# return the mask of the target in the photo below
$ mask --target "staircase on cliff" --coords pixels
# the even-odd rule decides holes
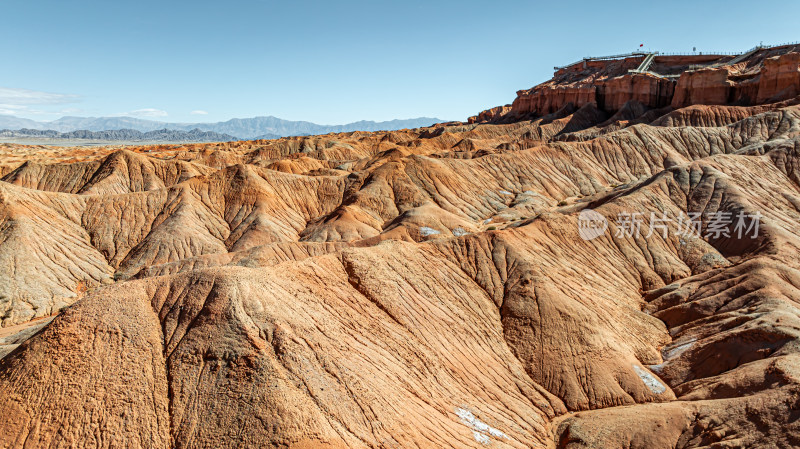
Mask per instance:
[[[766,47],[759,45],[739,55],[728,61],[723,61],[719,62],[709,65],[691,65],[690,68],[694,70],[704,68],[718,68],[727,65],[733,65],[743,61]]]
[[[634,73],[644,73],[648,71],[658,53],[651,53],[647,54],[641,64],[635,69],[628,71]]]
[[[732,65],[740,62],[748,58],[763,48],[763,47],[759,45],[760,46],[756,46],[749,51],[742,54],[738,56],[725,64],[729,65]]]

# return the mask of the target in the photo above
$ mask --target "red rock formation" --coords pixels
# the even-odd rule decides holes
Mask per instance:
[[[672,107],[676,108],[680,108],[696,104],[713,105],[721,105],[727,103],[730,96],[731,84],[728,80],[730,73],[729,67],[720,67],[686,72],[682,74],[675,88],[675,93],[671,103]]]
[[[758,93],[756,99],[758,104],[783,100],[800,95],[800,53],[789,53],[780,56],[767,58],[764,62],[763,66],[758,84]]]
[[[644,56],[639,56],[608,60],[589,60],[557,70],[551,80],[527,90],[518,91],[517,96],[510,108],[500,107],[489,109],[470,119],[468,123],[507,122],[524,118],[541,117],[555,112],[570,104],[577,108],[590,104],[605,112],[613,114],[629,102],[637,102],[655,110],[670,105],[676,109],[696,104],[713,105],[751,105],[784,100],[800,94],[800,76],[798,70],[799,47],[787,46],[760,50],[741,60],[735,60],[730,56],[698,55],[676,56],[656,56],[647,73],[630,72],[642,62]]]
[[[491,121],[508,113],[511,109],[511,105],[507,105],[503,106],[499,106],[495,107],[482,111],[477,115],[468,118],[468,123],[472,124],[473,123],[484,122]]]
[[[539,86],[527,91],[519,91],[516,98],[512,104],[511,112],[518,115],[523,115],[532,113],[536,115],[545,115],[556,112],[571,102],[575,107],[579,107],[589,104],[597,105],[596,94],[597,88],[592,85],[549,86]]]
[[[627,74],[622,76],[611,78],[598,83],[596,96],[598,108],[610,112],[614,112],[620,109],[628,102],[638,102],[650,108],[660,108],[669,104],[669,99],[672,98],[675,86],[674,82],[667,79],[649,74]]]

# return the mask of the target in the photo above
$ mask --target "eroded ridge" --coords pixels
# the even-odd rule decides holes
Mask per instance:
[[[754,52],[731,63],[685,73],[726,70],[778,90],[767,98],[759,92],[752,105],[707,104],[709,95],[693,90],[668,105],[606,98],[517,114],[483,115],[484,120],[389,132],[335,134],[219,144],[59,149],[3,145],[0,222],[0,444],[4,447],[191,447],[376,448],[795,447],[800,445],[800,309],[800,116],[797,53],[784,48]],[[666,62],[652,57],[647,70],[664,70]],[[603,225],[586,235],[586,216]],[[697,216],[694,233],[680,220]]]

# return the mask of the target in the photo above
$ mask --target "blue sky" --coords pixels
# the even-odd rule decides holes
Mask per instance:
[[[100,1],[2,0],[0,35],[0,113],[48,121],[64,115],[92,116],[125,115],[175,122],[215,121],[263,115],[328,124],[425,116],[461,120],[486,108],[512,101],[516,90],[528,88],[552,77],[552,67],[587,56],[628,52],[644,43],[646,48],[663,51],[743,51],[761,42],[768,44],[800,40],[800,1],[775,1],[567,2],[501,1],[285,1]]]

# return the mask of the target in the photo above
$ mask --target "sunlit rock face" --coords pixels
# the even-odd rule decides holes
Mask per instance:
[[[469,119],[471,123],[502,123],[545,116],[590,105],[612,116],[632,103],[656,110],[665,108],[678,109],[694,105],[728,105],[751,106],[791,99],[800,94],[800,72],[798,68],[800,45],[788,45],[779,47],[755,49],[740,56],[694,55],[676,56],[656,54],[645,70],[639,70],[647,55],[642,53],[611,59],[585,60],[556,70],[553,79],[526,90],[519,90],[512,104],[488,109]]]

